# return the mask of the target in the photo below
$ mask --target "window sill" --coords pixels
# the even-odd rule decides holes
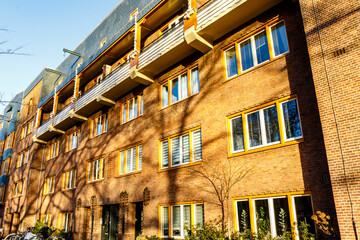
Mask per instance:
[[[264,151],[272,149],[279,148],[290,145],[298,144],[304,142],[304,140],[302,137],[301,139],[289,141],[284,143],[276,144],[263,147],[261,147],[253,149],[246,151],[244,151],[236,153],[230,153],[229,156],[230,158],[233,157],[249,154],[255,153],[258,152]]]
[[[176,102],[171,104],[172,105],[169,105],[165,107],[160,107],[160,111],[161,111],[177,104],[184,101],[189,99],[193,97],[194,96],[198,95],[200,92],[199,90],[199,92],[192,95]]]
[[[225,76],[226,79],[222,82],[225,83],[236,78],[249,73],[260,68],[278,60],[284,58],[289,55],[290,55],[290,52],[287,52],[272,59],[251,68],[236,75],[229,78],[226,77],[226,73]]]
[[[142,170],[140,170],[140,171],[128,173],[124,173],[126,174],[116,176],[116,178],[120,178],[128,176],[140,174]]]
[[[99,180],[89,182],[88,180],[86,183],[87,184],[91,184],[98,183],[104,181],[104,178]]]
[[[62,189],[61,192],[66,192],[73,191],[77,188],[74,188],[70,189]]]
[[[163,169],[160,168],[158,171],[159,172],[164,172],[174,170],[183,168],[192,166],[197,165],[202,163],[202,159],[201,161],[199,161],[191,163],[178,166],[165,168]]]

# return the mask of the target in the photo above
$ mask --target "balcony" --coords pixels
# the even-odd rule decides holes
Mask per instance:
[[[143,47],[139,55],[137,71],[144,76],[155,76],[198,50],[205,52],[209,51],[212,47],[212,41],[216,40],[270,8],[282,1],[280,0],[213,0],[198,8],[197,17],[197,28],[187,29],[184,34],[184,21],[181,21],[176,25],[169,29],[152,42]],[[36,137],[33,139],[43,143],[60,134],[63,134],[65,130],[73,126],[80,121],[86,121],[89,116],[98,111],[105,106],[113,106],[118,98],[141,84],[138,80],[131,75],[130,67],[130,63],[127,62],[112,71],[103,81],[86,92],[73,104],[67,106],[63,109],[52,119],[44,123],[38,128]]]
[[[9,179],[9,175],[3,175],[1,176],[0,177],[0,186],[4,186],[8,185]]]

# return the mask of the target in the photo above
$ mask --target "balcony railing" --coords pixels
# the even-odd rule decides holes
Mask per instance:
[[[71,104],[68,104],[68,105],[64,107],[61,111],[56,114],[54,118],[54,126],[55,126],[61,122],[62,121],[69,116],[69,113],[71,109]]]
[[[36,134],[37,132],[37,136],[39,136],[46,132],[46,130],[47,132],[50,125],[51,119],[48,120],[44,123],[38,128]]]
[[[156,60],[159,57],[167,50],[171,47],[178,41],[184,41],[183,24],[183,22],[178,23],[173,29],[166,33],[161,36],[156,40],[141,53],[139,57],[139,69],[140,69],[149,62]]]

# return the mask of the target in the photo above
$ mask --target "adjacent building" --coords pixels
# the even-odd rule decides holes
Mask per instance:
[[[234,231],[260,233],[259,215],[268,222],[268,232],[274,237],[289,231],[295,239],[300,239],[299,225],[303,222],[309,224],[308,231],[324,236],[310,217],[318,210],[331,217],[334,231],[344,239],[354,239],[348,198],[352,195],[352,209],[354,221],[358,216],[358,186],[356,136],[352,120],[356,121],[356,104],[357,74],[353,69],[358,51],[358,3],[354,1],[339,3],[338,12],[333,14],[330,3],[303,1],[259,0],[190,0],[162,1],[124,0],[72,51],[56,69],[45,68],[5,110],[7,120],[2,122],[0,135],[2,167],[0,181],[3,206],[0,207],[1,221],[5,233],[24,230],[39,220],[71,233],[75,239],[134,239],[141,234],[168,238],[183,239],[187,233],[183,228],[197,226],[218,219],[222,212],[217,193],[209,181],[216,174],[227,177],[233,173],[237,183],[232,187],[223,212]],[[337,41],[338,35],[347,40]],[[216,188],[222,184],[214,180]],[[345,195],[345,187],[350,189]]]

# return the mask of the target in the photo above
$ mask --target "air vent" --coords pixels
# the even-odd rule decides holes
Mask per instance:
[[[333,52],[334,57],[337,57],[345,53],[345,51],[346,53],[345,48],[340,48],[342,49],[339,49]]]

